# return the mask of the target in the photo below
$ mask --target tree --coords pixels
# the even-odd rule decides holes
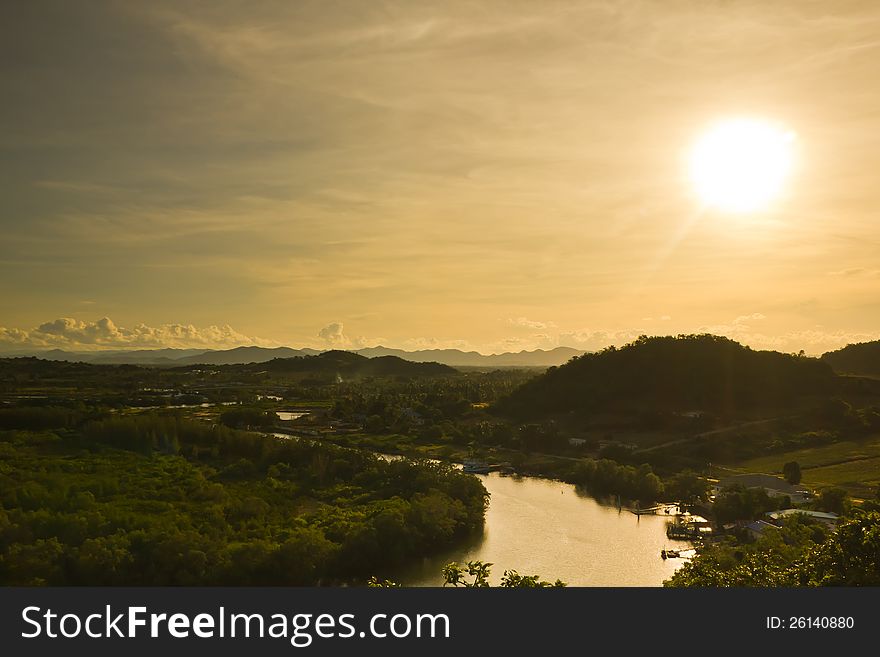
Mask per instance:
[[[672,499],[690,502],[706,497],[709,486],[707,481],[691,470],[685,469],[671,477],[666,483],[665,488],[667,496]]]
[[[778,508],[776,502],[770,498],[764,489],[746,489],[737,486],[722,491],[716,498],[714,508],[716,518],[720,523],[741,520],[751,520],[759,518],[769,511]]]
[[[844,586],[880,586],[880,513],[874,512],[861,513],[857,511],[855,518],[843,522],[829,541],[819,547],[808,562],[810,582],[821,585]]]
[[[817,505],[820,510],[834,513],[841,515],[846,514],[851,507],[851,501],[846,490],[835,487],[822,490],[817,501]]]
[[[452,562],[443,567],[444,586],[471,588],[485,588],[490,587],[489,578],[493,564],[475,560],[464,564]],[[520,575],[516,570],[505,570],[501,579],[500,588],[557,588],[566,587],[565,583],[558,579],[554,582],[542,580],[539,575]],[[400,584],[392,580],[378,578],[374,576],[368,580],[368,586],[376,588],[398,588]]]
[[[880,512],[856,510],[853,517],[843,520],[836,531],[828,531],[804,516],[788,518],[778,530],[767,532],[753,543],[739,543],[731,538],[699,547],[696,556],[681,567],[664,585],[677,587],[738,586],[880,586]]]
[[[796,485],[800,483],[802,478],[801,468],[798,462],[795,461],[791,461],[784,464],[783,471],[786,481],[792,485]]]
[[[490,587],[489,578],[492,564],[480,561],[470,561],[465,564],[453,562],[443,567],[444,586],[475,588]],[[542,580],[539,575],[524,576],[513,570],[505,570],[501,580],[500,586],[504,588],[557,588],[566,587],[565,583],[558,579],[554,582]],[[468,575],[473,579],[467,579]]]

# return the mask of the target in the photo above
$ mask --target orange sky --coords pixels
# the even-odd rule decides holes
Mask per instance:
[[[853,341],[880,338],[880,280],[876,210],[880,205],[880,38],[880,6],[876,2],[671,2],[276,2],[26,3],[2,9],[0,140],[0,350],[53,346],[69,348],[285,344],[293,346],[456,346],[489,352],[561,345],[594,349],[642,334],[717,331],[758,347],[818,353]],[[701,209],[685,171],[688,150],[708,125],[738,115],[779,122],[798,135],[797,161],[782,198],[757,212],[739,215]]]

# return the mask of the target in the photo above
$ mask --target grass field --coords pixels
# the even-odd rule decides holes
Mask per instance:
[[[730,465],[731,469],[744,472],[760,472],[781,475],[783,463],[796,460],[802,468],[803,483],[812,488],[819,488],[838,486],[846,489],[855,497],[873,497],[880,482],[880,435],[860,441],[844,441],[829,445],[795,450],[788,452],[750,460]]]

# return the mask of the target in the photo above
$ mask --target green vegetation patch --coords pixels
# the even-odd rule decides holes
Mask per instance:
[[[283,440],[175,418],[141,415],[95,422],[62,438],[48,433],[4,432],[0,444],[0,584],[11,585],[308,585],[364,581],[379,569],[441,548],[482,527],[488,495],[479,480],[437,463],[388,462],[367,453],[303,440]]]

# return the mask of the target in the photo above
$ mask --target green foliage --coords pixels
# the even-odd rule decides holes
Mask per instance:
[[[802,579],[807,578],[810,584],[838,586],[880,586],[880,513],[874,512],[858,513],[854,518],[841,523],[832,539],[810,554],[801,573]]]
[[[801,482],[802,476],[801,469],[799,463],[795,461],[785,462],[783,469],[783,473],[787,482],[793,485],[797,485]]]
[[[171,417],[150,414],[118,417],[89,424],[82,432],[49,442],[39,434],[10,433],[0,445],[0,585],[306,585],[363,580],[371,572],[441,548],[482,527],[488,495],[479,480],[436,462],[385,461],[367,453],[301,440],[284,440]]]
[[[705,478],[690,470],[686,469],[666,479],[665,484],[665,492],[666,498],[680,501],[691,502],[698,501],[706,498],[709,486]]]
[[[598,497],[615,494],[627,499],[632,499],[644,502],[652,502],[662,498],[664,493],[664,484],[647,463],[637,467],[622,465],[607,459],[585,459],[577,463],[567,479]]]
[[[724,523],[741,520],[751,520],[760,518],[769,511],[779,508],[779,501],[770,497],[763,488],[744,488],[738,486],[724,490],[717,496],[713,507],[716,519],[719,523]]]
[[[442,571],[445,586],[472,588],[482,588],[490,586],[489,580],[492,564],[480,561],[470,561],[465,564],[453,562],[446,565]],[[554,582],[544,581],[537,575],[524,576],[513,570],[506,570],[502,576],[500,586],[506,588],[546,588],[551,587],[555,588],[566,587],[565,583],[558,579]]]
[[[857,511],[853,517],[842,520],[835,531],[830,531],[800,516],[788,519],[778,531],[767,531],[754,543],[739,543],[731,539],[721,543],[710,543],[700,548],[697,555],[681,567],[665,585],[678,587],[737,586],[765,587],[774,586],[880,586],[880,514],[876,511]]]
[[[819,510],[844,515],[850,510],[852,503],[846,490],[836,487],[821,490],[818,499],[816,503]]]
[[[274,411],[268,411],[259,408],[251,407],[234,406],[222,412],[219,417],[220,422],[229,427],[241,429],[264,429],[272,427],[278,420],[277,416]]]

